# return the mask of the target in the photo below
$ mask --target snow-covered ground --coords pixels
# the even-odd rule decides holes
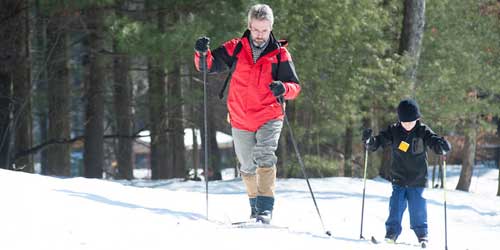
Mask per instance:
[[[206,220],[206,199],[204,182],[173,180],[155,182],[142,180],[120,182],[80,178],[58,178],[0,170],[0,250],[26,249],[31,250],[45,249],[49,250],[106,249],[134,250],[165,249],[276,249],[357,249],[416,249],[416,238],[409,228],[408,213],[404,217],[403,232],[398,241],[408,244],[386,245],[375,245],[359,240],[363,180],[351,178],[336,178],[310,179],[326,229],[332,231],[333,237],[327,237],[321,225],[305,181],[301,179],[279,180],[273,223],[288,229],[255,228],[232,228],[228,223],[245,219],[249,214],[248,202],[242,182],[237,179],[209,183],[209,220]],[[495,196],[498,184],[498,169],[478,167],[472,181],[470,193],[454,191],[460,168],[452,165],[447,173],[448,233],[448,249],[467,249],[471,250],[498,249],[500,245],[500,197]],[[363,236],[368,238],[373,235],[379,238],[384,236],[384,222],[388,213],[388,200],[391,190],[390,183],[380,179],[367,181]],[[444,222],[443,191],[439,189],[427,189],[424,194],[428,201],[428,210],[430,249],[444,249]]]

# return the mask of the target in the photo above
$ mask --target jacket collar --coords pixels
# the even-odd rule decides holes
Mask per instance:
[[[261,54],[260,57],[262,57],[267,54],[279,48],[280,44],[276,39],[272,31],[271,30],[269,41],[267,46]],[[250,36],[250,30],[247,29],[244,33],[242,37],[242,39],[247,39],[248,42],[251,47],[250,43],[252,42]]]
[[[421,126],[421,123],[419,118],[416,122],[415,126],[409,131],[406,130],[402,125],[400,121],[397,124],[401,130],[402,131],[408,134],[412,132],[417,130],[417,128]]]

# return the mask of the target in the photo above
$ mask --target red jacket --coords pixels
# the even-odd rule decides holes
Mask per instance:
[[[230,82],[227,103],[232,127],[249,131],[257,131],[260,126],[269,121],[275,119],[283,119],[282,109],[276,98],[272,93],[269,87],[270,83],[274,80],[279,80],[283,82],[285,87],[285,92],[284,96],[286,100],[294,99],[299,93],[301,89],[298,83],[298,80],[290,54],[285,47],[287,43],[286,41],[277,41],[271,33],[269,44],[254,64],[249,37],[250,32],[247,29],[242,38],[236,38],[226,42],[218,48],[207,53],[207,66],[210,72],[220,72],[225,70],[233,64],[232,55],[237,45],[241,40],[242,46],[240,51],[236,57],[236,65]],[[200,54],[195,51],[195,65],[198,71]],[[278,59],[276,54],[281,53],[279,67],[277,63]]]

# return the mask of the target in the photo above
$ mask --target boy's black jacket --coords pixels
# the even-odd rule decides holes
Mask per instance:
[[[392,150],[391,175],[390,179],[393,183],[401,186],[420,187],[425,187],[427,182],[427,146],[437,152],[439,151],[438,141],[440,138],[426,125],[417,120],[415,127],[410,131],[406,131],[402,126],[400,122],[391,125],[385,130],[381,131],[379,135],[373,137],[368,145],[368,150],[373,151],[377,150],[380,146],[385,147],[390,145]],[[408,143],[409,147],[406,152],[398,149],[402,141]]]

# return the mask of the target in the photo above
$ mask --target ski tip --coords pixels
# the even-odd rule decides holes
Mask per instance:
[[[375,244],[379,244],[380,242],[373,236],[371,236],[371,242]]]
[[[331,237],[332,235],[330,231],[328,229],[325,233],[329,236]]]
[[[423,241],[420,243],[421,247],[422,248],[427,248],[427,242]]]

